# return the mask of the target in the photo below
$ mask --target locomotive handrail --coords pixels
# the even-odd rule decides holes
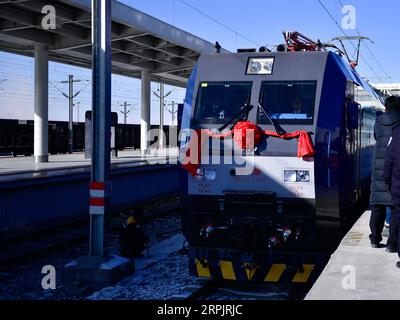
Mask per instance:
[[[325,136],[325,142],[327,137],[328,137],[327,150],[327,168],[328,166],[327,172],[328,174],[327,179],[327,184],[329,189],[331,187],[330,170],[330,164],[331,148],[331,144],[332,132],[330,131],[328,131]]]

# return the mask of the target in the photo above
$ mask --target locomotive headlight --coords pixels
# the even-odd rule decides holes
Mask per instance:
[[[217,173],[216,169],[204,169],[204,176],[206,181],[215,181],[216,179]]]
[[[204,169],[200,168],[198,168],[196,174],[195,179],[199,180],[203,180],[204,178]]]
[[[296,171],[294,170],[285,170],[284,173],[284,182],[292,182],[292,183],[296,182],[297,178]]]
[[[300,170],[298,171],[297,172],[297,178],[298,182],[310,182],[310,171],[308,170]]]
[[[210,169],[198,168],[196,174],[195,179],[198,180],[215,181],[216,179],[217,173],[216,169]]]
[[[262,58],[249,58],[247,69],[247,73],[245,74],[252,75],[268,75],[272,74],[274,63],[274,57],[266,57]]]
[[[266,72],[271,73],[272,73],[273,63],[273,61],[268,61],[264,63],[263,67]]]
[[[284,182],[289,183],[306,183],[310,182],[310,170],[284,170]]]
[[[261,71],[262,67],[260,62],[256,61],[252,61],[254,62],[251,62],[251,66],[250,66],[252,74],[253,73],[259,73],[257,72]]]

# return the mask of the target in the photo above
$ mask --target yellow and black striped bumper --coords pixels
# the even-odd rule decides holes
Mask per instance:
[[[217,280],[240,281],[269,283],[304,284],[315,280],[322,271],[324,264],[318,259],[313,259],[309,262],[296,265],[282,262],[244,262],[238,261],[234,262],[227,259],[219,259],[211,261],[204,259],[193,257],[190,260],[190,266],[191,274],[201,278]]]

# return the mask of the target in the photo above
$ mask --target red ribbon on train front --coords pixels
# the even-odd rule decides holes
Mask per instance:
[[[315,153],[311,137],[306,131],[296,131],[292,133],[288,133],[281,135],[275,132],[266,130],[264,131],[255,124],[249,121],[243,121],[237,123],[232,130],[226,132],[221,134],[215,134],[209,130],[197,130],[197,139],[192,139],[190,140],[188,149],[185,154],[183,168],[187,170],[192,176],[196,175],[201,162],[201,134],[203,133],[212,138],[218,139],[232,137],[239,147],[244,150],[250,146],[258,146],[261,142],[263,136],[266,136],[280,138],[286,140],[298,139],[298,158],[310,157],[314,156]],[[197,155],[196,159],[193,159],[192,149],[197,151]]]

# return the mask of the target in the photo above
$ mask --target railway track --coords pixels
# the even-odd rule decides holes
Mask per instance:
[[[186,297],[180,297],[182,299],[190,301],[196,301],[200,300],[204,301],[213,300],[303,300],[307,293],[311,287],[310,285],[290,285],[292,286],[284,285],[251,285],[243,283],[229,282],[204,281],[196,285],[184,289],[188,293]],[[179,297],[174,298],[179,299]]]
[[[23,237],[0,243],[0,267],[6,267],[6,266],[20,261],[26,259],[55,252],[72,245],[88,240],[89,234],[89,219],[85,219],[79,221],[47,230],[30,234],[29,233]],[[167,198],[161,198],[144,204],[138,208],[143,211],[143,224],[151,220],[178,210],[180,205],[180,198],[175,195]],[[113,214],[106,222],[105,227],[105,233],[114,233],[118,231],[132,211],[131,207],[121,211],[117,214]],[[175,232],[179,232],[181,228],[177,227],[176,230],[169,230],[164,233],[158,234],[159,238],[167,237]]]

